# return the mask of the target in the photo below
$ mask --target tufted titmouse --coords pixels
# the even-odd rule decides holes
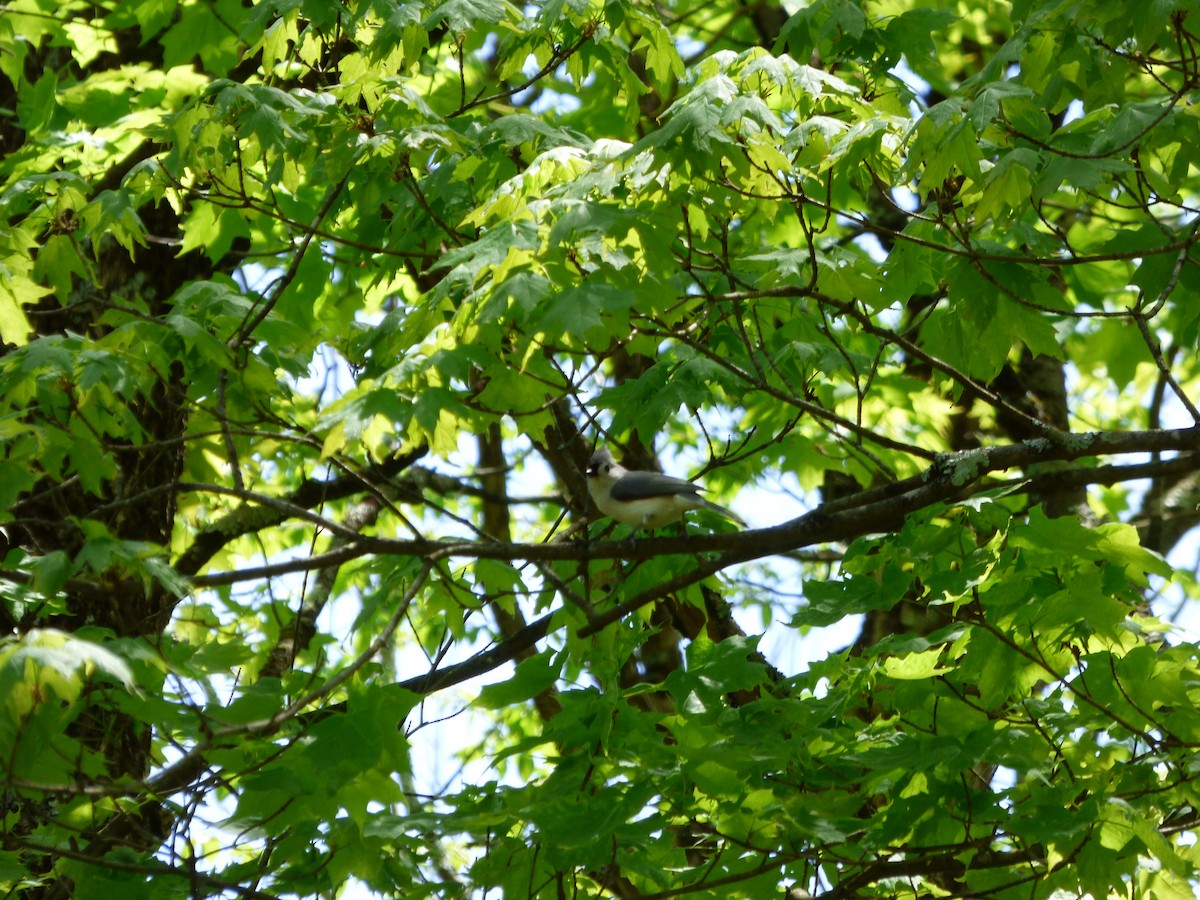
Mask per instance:
[[[586,471],[588,490],[597,507],[607,516],[635,528],[655,529],[680,519],[687,510],[709,508],[746,528],[746,523],[732,511],[704,499],[698,492],[703,489],[687,480],[648,471],[630,471],[617,463],[607,448],[600,448],[591,458]]]

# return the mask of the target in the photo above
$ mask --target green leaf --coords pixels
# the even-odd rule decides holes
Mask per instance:
[[[512,677],[506,681],[487,685],[480,691],[475,704],[488,709],[499,709],[526,701],[552,688],[560,674],[563,662],[561,655],[546,651],[519,662]]]
[[[78,697],[86,679],[99,675],[130,690],[137,689],[132,670],[124,659],[99,644],[53,629],[33,629],[19,638],[10,638],[0,641],[0,684],[4,689],[1,693],[9,698],[10,711],[15,712],[31,701],[35,703],[47,698],[31,691],[42,687],[52,689],[60,700],[71,701]]]
[[[32,588],[45,596],[53,596],[61,591],[75,570],[69,556],[64,551],[53,551],[32,561],[30,565],[30,569],[33,576]]]
[[[246,12],[236,0],[215,0],[211,2],[185,4],[181,9],[178,20],[160,39],[164,52],[164,64],[167,69],[187,65],[198,55],[206,70],[218,76],[223,76],[236,65],[238,58],[237,47],[238,25]]]
[[[145,40],[158,33],[172,21],[179,4],[179,0],[137,0],[132,5],[133,11]]]
[[[37,304],[43,297],[52,292],[51,288],[44,287],[33,280],[25,271],[9,269],[4,260],[0,259],[0,292],[0,339],[18,345],[22,345],[28,342],[33,333],[23,308]]]
[[[634,51],[645,51],[646,67],[655,77],[657,84],[661,87],[668,85],[673,78],[681,78],[684,74],[684,64],[667,28],[651,26],[644,31]]]
[[[196,203],[189,219],[182,246],[184,252],[202,249],[211,261],[216,262],[228,253],[234,241],[239,238],[247,238],[251,234],[245,218],[232,209],[219,207],[206,203]]]
[[[453,31],[464,31],[474,27],[478,23],[498,23],[504,18],[507,9],[503,0],[441,0],[430,9],[422,23],[424,28],[429,29],[444,23]]]
[[[735,85],[725,74],[716,74],[702,82],[668,110],[664,125],[633,146],[629,155],[635,155],[647,149],[671,147],[677,143],[704,153],[712,152],[714,145],[733,144],[733,139],[726,134],[722,127],[723,120],[721,107],[736,95]]]
[[[899,657],[889,657],[883,661],[883,671],[889,677],[901,680],[922,680],[954,670],[940,663],[942,652],[939,647],[922,652],[912,653]]]
[[[57,75],[52,71],[43,75],[34,83],[25,85],[25,89],[18,93],[17,112],[24,127],[29,130],[36,131],[49,128],[58,113],[57,99],[58,81]]]
[[[830,625],[848,616],[890,608],[899,599],[882,591],[879,584],[869,577],[852,576],[829,582],[811,581],[805,583],[804,592],[806,603],[792,618],[789,624],[793,627],[820,627]]]
[[[1146,584],[1144,576],[1150,574],[1169,579],[1174,573],[1174,569],[1158,554],[1143,548],[1140,544],[1138,533],[1134,526],[1118,523],[1109,523],[1098,527],[1099,539],[1096,547],[1108,561],[1124,568],[1127,576],[1139,583]]]

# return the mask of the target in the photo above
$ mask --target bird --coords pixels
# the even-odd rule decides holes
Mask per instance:
[[[630,471],[616,462],[607,448],[600,447],[591,457],[586,471],[588,490],[597,507],[608,517],[637,529],[655,529],[681,519],[688,510],[709,508],[745,528],[747,523],[735,513],[700,496],[701,487],[687,480],[649,471]]]

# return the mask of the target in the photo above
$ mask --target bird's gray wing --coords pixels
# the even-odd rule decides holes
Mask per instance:
[[[615,481],[611,488],[611,499],[625,502],[655,497],[686,494],[697,495],[700,488],[689,481],[653,472],[639,471],[626,472],[626,473]]]

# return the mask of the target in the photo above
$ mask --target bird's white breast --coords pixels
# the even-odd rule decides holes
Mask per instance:
[[[636,528],[655,529],[679,520],[687,510],[698,507],[695,496],[681,495],[666,495],[618,502],[612,500],[605,492],[597,490],[592,492],[593,499],[600,510],[606,515],[619,522]]]

